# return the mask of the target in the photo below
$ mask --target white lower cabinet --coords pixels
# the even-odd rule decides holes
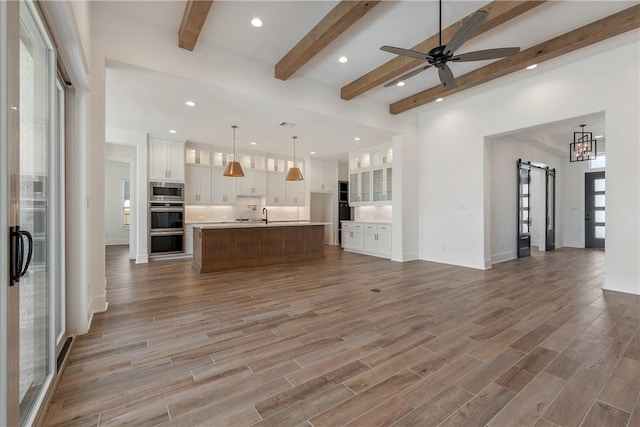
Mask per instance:
[[[391,225],[378,223],[342,221],[342,235],[343,249],[350,251],[387,258],[391,258]]]

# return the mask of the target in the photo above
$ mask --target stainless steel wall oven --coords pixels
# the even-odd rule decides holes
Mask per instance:
[[[150,182],[150,189],[149,216],[149,250],[151,255],[173,254],[184,253],[184,184]]]

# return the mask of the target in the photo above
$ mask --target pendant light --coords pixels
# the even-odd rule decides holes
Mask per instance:
[[[303,179],[302,173],[298,167],[296,167],[295,145],[297,137],[298,136],[293,136],[294,153],[293,160],[293,167],[290,168],[286,176],[286,181],[302,181]]]
[[[235,131],[238,126],[236,125],[232,125],[233,133],[233,161],[227,163],[227,165],[223,175],[229,177],[244,177],[244,173],[240,164],[237,160],[236,152],[235,137]]]

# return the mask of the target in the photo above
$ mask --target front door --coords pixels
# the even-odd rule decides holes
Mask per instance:
[[[605,206],[605,171],[599,172],[585,173],[585,248],[605,249],[605,219],[606,215]]]

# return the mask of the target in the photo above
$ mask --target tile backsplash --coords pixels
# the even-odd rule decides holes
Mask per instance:
[[[251,197],[238,197],[235,205],[221,206],[209,206],[187,205],[185,208],[185,223],[202,222],[209,222],[232,221],[236,219],[258,219],[263,217],[262,210],[264,206],[263,198]],[[304,207],[267,206],[269,216],[269,220],[309,220],[308,208]]]

